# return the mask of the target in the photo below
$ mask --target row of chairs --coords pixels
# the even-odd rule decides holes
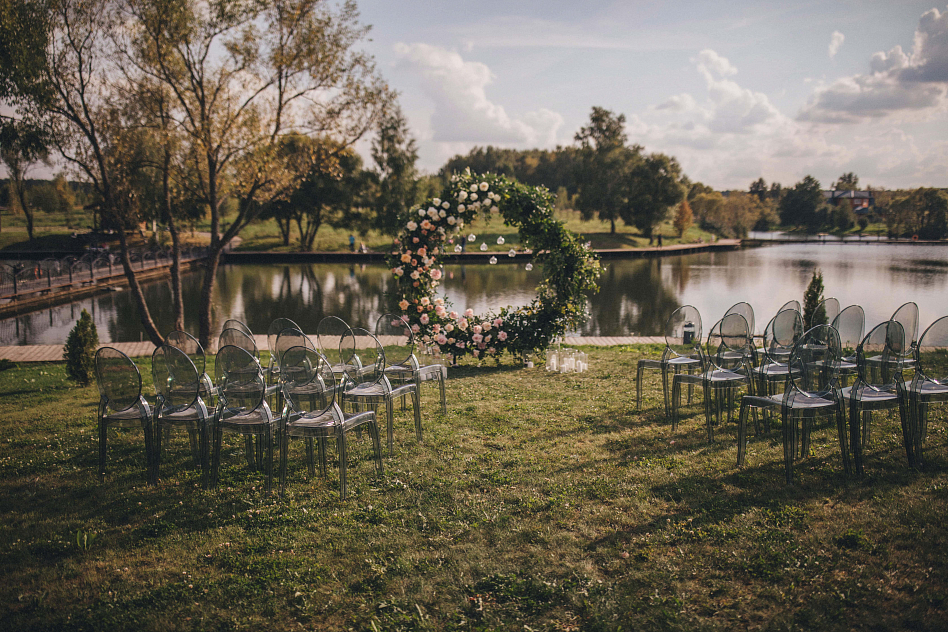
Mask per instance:
[[[382,470],[381,449],[376,410],[385,405],[389,454],[393,453],[393,410],[395,399],[411,397],[418,442],[422,439],[420,408],[421,383],[432,380],[439,380],[442,412],[446,411],[445,388],[446,368],[440,365],[421,366],[415,356],[415,335],[403,317],[386,314],[378,320],[374,334],[362,328],[351,328],[339,318],[329,317],[320,323],[315,343],[288,319],[276,319],[269,329],[270,363],[263,368],[252,332],[241,321],[227,320],[218,341],[214,381],[205,373],[206,354],[198,341],[185,332],[172,332],[151,357],[157,403],[151,408],[142,393],[141,374],[132,360],[114,348],[104,347],[96,354],[96,376],[99,387],[100,475],[105,476],[108,427],[142,425],[145,437],[146,467],[149,482],[157,483],[161,454],[161,439],[172,426],[186,426],[193,460],[201,467],[202,486],[209,487],[217,484],[223,433],[243,434],[249,466],[267,471],[267,490],[271,489],[274,442],[279,439],[281,495],[285,490],[289,437],[305,438],[310,474],[314,473],[313,446],[316,441],[322,475],[326,475],[326,440],[337,440],[341,497],[346,497],[347,432],[367,428],[372,438],[378,470]]]
[[[703,387],[708,440],[712,442],[716,418],[719,423],[723,406],[727,407],[729,420],[736,388],[745,387],[748,391],[741,401],[738,430],[738,465],[744,465],[748,414],[754,412],[755,433],[761,430],[756,411],[760,410],[767,430],[767,410],[781,410],[787,480],[791,482],[793,462],[798,455],[807,453],[812,420],[817,414],[828,412],[836,416],[844,469],[863,473],[862,453],[869,441],[872,410],[899,408],[907,459],[914,468],[923,466],[922,445],[927,434],[928,405],[948,399],[948,316],[937,321],[918,337],[918,308],[914,302],[901,306],[891,318],[864,335],[865,319],[861,306],[850,306],[841,310],[837,299],[827,299],[820,305],[814,317],[833,324],[814,326],[805,331],[798,301],[791,301],[782,307],[764,330],[762,349],[753,344],[753,310],[748,303],[737,303],[711,329],[706,342],[702,346],[701,317],[692,305],[674,311],[666,326],[666,348],[660,360],[640,360],[637,370],[637,408],[640,404],[643,369],[661,369],[666,416],[676,430],[682,386],[695,387]],[[905,370],[913,373],[911,381],[904,380]],[[845,385],[851,377],[856,381],[850,386]],[[845,411],[848,402],[848,427]]]

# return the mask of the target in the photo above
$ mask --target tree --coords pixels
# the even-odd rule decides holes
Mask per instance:
[[[45,135],[19,122],[11,122],[0,128],[0,161],[7,167],[10,190],[13,198],[26,220],[28,238],[31,242],[34,237],[34,208],[27,194],[26,185],[27,174],[34,165],[40,162],[48,163],[48,156],[45,144]]]
[[[823,277],[821,272],[818,268],[813,274],[804,295],[803,308],[803,314],[804,326],[808,328],[818,325],[827,324],[827,316],[822,302],[824,298],[823,294],[824,290]]]
[[[948,197],[944,192],[931,188],[919,188],[906,195],[899,196],[889,203],[886,218],[890,233],[894,235],[917,235],[923,239],[943,239],[948,236]]]
[[[684,197],[685,191],[680,183],[681,171],[676,159],[660,153],[653,153],[633,165],[628,176],[626,194],[626,202],[620,209],[622,219],[628,224],[634,225],[646,236],[651,238],[655,227],[665,219],[670,208],[680,202]]]
[[[758,199],[762,202],[766,201],[768,194],[768,189],[765,181],[762,177],[750,184],[749,193],[758,197]]]
[[[400,109],[396,105],[380,122],[377,135],[372,144],[372,157],[375,163],[375,174],[378,184],[375,200],[376,226],[385,234],[396,236],[402,226],[402,219],[418,198],[417,172],[415,164],[418,158],[416,142],[410,135],[406,120]]]
[[[859,179],[857,175],[852,172],[842,174],[839,179],[833,184],[832,189],[839,191],[853,191],[858,190]]]
[[[785,193],[778,206],[781,222],[784,226],[796,226],[803,225],[813,232],[820,227],[820,218],[818,210],[823,201],[821,185],[816,179],[808,175]]]
[[[687,199],[684,199],[679,205],[676,212],[674,220],[674,225],[678,233],[678,237],[681,238],[686,230],[693,224],[693,213]]]
[[[83,309],[76,324],[69,334],[63,352],[63,358],[65,362],[67,375],[84,387],[92,381],[94,375],[95,355],[99,343],[97,331],[94,321],[86,309]]]
[[[371,57],[352,49],[366,36],[368,28],[359,24],[355,2],[347,0],[337,8],[322,0],[278,0],[266,3],[248,3],[243,0],[218,0],[209,12],[196,0],[126,0],[127,13],[138,27],[130,32],[139,69],[166,87],[174,99],[169,115],[187,142],[201,197],[209,210],[211,241],[199,306],[199,339],[205,346],[210,342],[212,292],[221,254],[234,237],[270,203],[284,198],[292,191],[295,179],[309,168],[279,150],[278,140],[289,133],[331,137],[343,146],[351,145],[375,125],[393,96],[377,74]],[[237,201],[235,215],[226,228],[222,225],[222,208],[229,197]]]
[[[626,147],[627,136],[624,129],[625,115],[616,115],[602,107],[593,107],[588,125],[581,128],[574,140],[580,144],[580,158],[576,177],[578,188],[577,206],[584,220],[592,219],[596,214],[601,221],[609,221],[611,233],[615,233],[616,220],[623,214],[623,208],[627,206],[627,189],[630,181],[633,165],[640,161],[641,146]]]

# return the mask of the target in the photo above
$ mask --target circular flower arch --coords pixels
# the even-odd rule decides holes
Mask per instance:
[[[460,357],[469,353],[478,358],[497,356],[506,351],[519,355],[546,349],[555,337],[579,326],[586,320],[586,293],[599,289],[597,283],[601,271],[597,256],[553,215],[553,197],[545,188],[528,186],[502,176],[492,174],[478,175],[466,172],[453,178],[441,195],[412,210],[398,238],[389,264],[395,278],[398,309],[408,318],[413,330],[426,344],[439,346],[442,353]],[[537,288],[537,296],[529,305],[518,308],[508,306],[495,313],[475,315],[470,308],[460,314],[444,299],[432,297],[443,276],[443,259],[446,251],[460,251],[460,239],[474,240],[475,236],[465,234],[464,228],[480,216],[489,221],[494,214],[502,217],[505,225],[518,228],[524,254],[535,254],[535,259],[543,268],[544,279]],[[509,256],[517,256],[516,250],[510,250]]]

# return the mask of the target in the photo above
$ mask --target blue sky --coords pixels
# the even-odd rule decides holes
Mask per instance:
[[[450,156],[489,144],[517,148],[566,146],[595,105],[627,115],[629,141],[676,156],[689,176],[719,189],[745,188],[757,177],[790,185],[811,173],[827,187],[842,173],[855,170],[862,183],[884,188],[948,185],[948,5],[910,0],[813,2],[571,2],[461,1],[437,3],[408,0],[360,0],[363,23],[373,25],[366,49],[375,56],[382,74],[400,94],[400,102],[419,145],[422,169],[434,173]]]

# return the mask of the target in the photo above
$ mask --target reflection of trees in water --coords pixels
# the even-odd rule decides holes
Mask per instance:
[[[589,299],[591,317],[582,330],[583,335],[662,335],[665,323],[672,312],[680,306],[676,294],[664,286],[662,279],[662,265],[672,265],[672,275],[676,285],[688,283],[688,264],[680,256],[676,262],[663,262],[661,258],[608,263],[600,281],[600,287],[607,288]]]
[[[378,317],[384,310],[386,294],[391,291],[388,269],[380,266],[352,266],[333,264],[278,266],[247,266],[245,281],[241,287],[243,307],[249,326],[254,332],[265,333],[270,323],[278,317],[290,318],[307,333],[315,333],[319,320],[328,315],[338,316],[354,326],[362,326],[372,330]]]
[[[462,311],[468,307],[480,304],[488,304],[494,306],[494,312],[509,304],[516,306],[528,304],[533,300],[537,284],[541,282],[543,277],[539,266],[529,272],[524,269],[523,264],[506,264],[488,265],[479,264],[475,265],[452,265],[446,267],[446,274],[438,293],[451,303],[453,308]]]

